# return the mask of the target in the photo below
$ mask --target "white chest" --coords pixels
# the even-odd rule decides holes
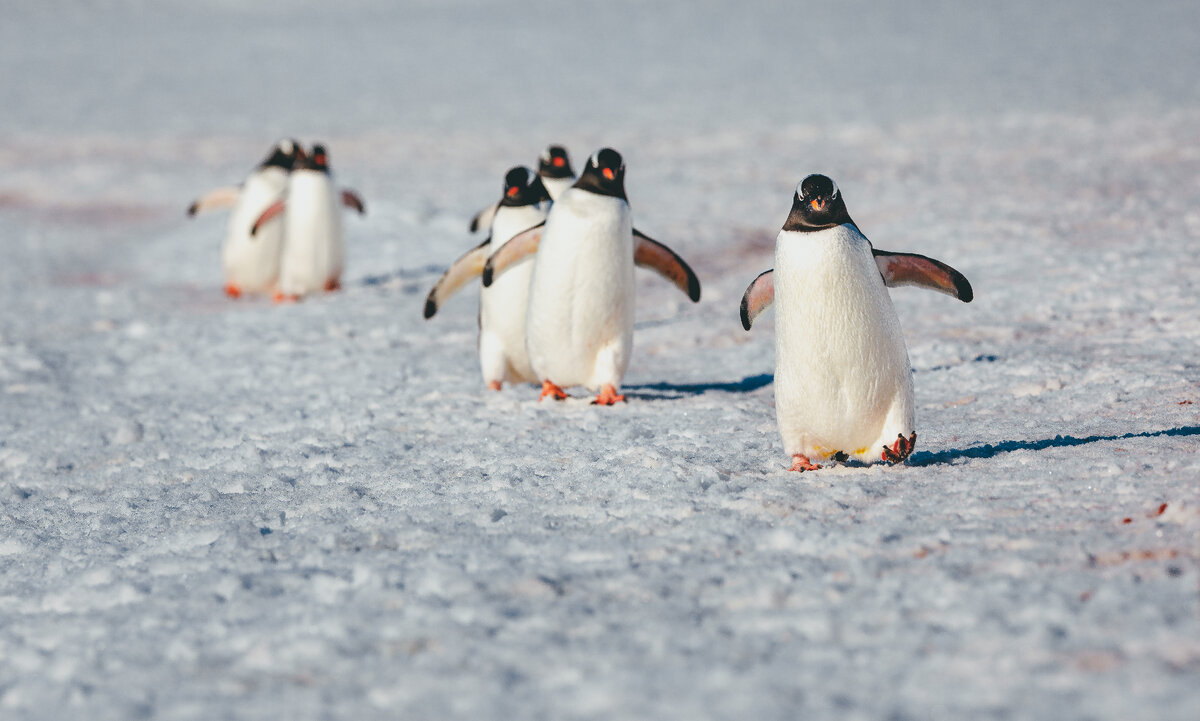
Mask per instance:
[[[571,187],[552,206],[535,261],[530,291],[527,329],[530,358],[539,375],[562,385],[589,385],[618,382],[628,362],[635,308],[632,221],[627,202]]]
[[[841,451],[857,456],[860,448],[872,448],[896,407],[902,409],[901,420],[911,426],[912,389],[908,359],[899,321],[872,255],[869,242],[851,224],[813,233],[781,232],[777,240],[775,273],[776,373],[776,404],[781,433],[789,453]]]
[[[344,244],[340,206],[337,202],[333,184],[329,175],[313,170],[293,171],[289,185],[284,222],[285,229],[284,246],[280,272],[280,285],[284,293],[299,294],[321,289],[330,281],[340,276],[344,259]]]

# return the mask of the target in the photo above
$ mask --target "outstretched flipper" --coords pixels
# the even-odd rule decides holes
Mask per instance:
[[[489,287],[496,276],[512,265],[533,254],[537,251],[545,224],[545,221],[513,236],[488,259],[482,271],[482,283],[484,287]]]
[[[969,282],[959,271],[939,261],[918,254],[896,253],[873,249],[875,260],[886,286],[891,287],[914,285],[933,290],[955,297],[964,302],[970,302],[973,298],[973,291]]]
[[[490,237],[456,260],[442,276],[428,294],[424,309],[424,318],[431,318],[444,302],[471,280],[480,275],[490,252]]]
[[[773,303],[775,291],[774,286],[773,269],[761,273],[748,287],[741,302],[740,311],[741,322],[745,330],[749,331],[755,319]]]
[[[670,281],[690,298],[694,303],[699,301],[701,292],[699,280],[685,261],[671,249],[647,236],[635,228],[633,234],[635,241],[634,261],[636,265],[653,270]]]
[[[214,189],[203,195],[192,203],[189,207],[187,213],[189,217],[194,217],[198,212],[232,206],[236,202],[241,191],[240,186],[227,186]]]
[[[477,231],[481,228],[490,227],[493,218],[499,204],[493,203],[478,212],[471,220],[469,228],[472,233]]]
[[[286,206],[284,200],[278,200],[267,207],[254,223],[250,232],[250,236],[255,236],[260,228],[265,224],[274,218],[282,214]]]
[[[365,215],[365,205],[360,196],[354,191],[350,189],[343,189],[341,192],[341,201],[344,206],[355,210],[361,215]]]

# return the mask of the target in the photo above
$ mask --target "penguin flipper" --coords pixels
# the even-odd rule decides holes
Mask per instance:
[[[424,317],[429,320],[443,304],[454,294],[482,272],[490,250],[490,237],[455,261],[440,278],[428,294],[424,308]]]
[[[699,302],[701,292],[699,280],[688,264],[677,254],[666,246],[654,240],[635,228],[633,232],[635,243],[634,261],[636,265],[653,270],[671,282],[682,291],[694,302]]]
[[[749,331],[755,319],[771,305],[774,301],[775,290],[774,286],[773,269],[761,273],[748,287],[741,302],[740,311],[741,322],[745,330]]]
[[[950,295],[964,302],[970,302],[973,298],[973,290],[968,280],[957,270],[937,260],[919,254],[896,253],[873,249],[875,260],[886,286],[891,287],[914,285]]]
[[[286,207],[284,200],[278,200],[273,203],[264,210],[256,220],[252,226],[250,232],[250,236],[255,236],[260,228],[265,224],[274,218],[282,214]]]
[[[476,232],[481,228],[486,227],[490,227],[493,218],[498,207],[498,203],[494,203],[479,211],[471,220],[469,228],[472,233]]]
[[[365,204],[359,195],[353,189],[343,189],[341,192],[341,201],[344,206],[355,210],[361,215],[365,215]]]
[[[489,287],[496,276],[512,265],[533,254],[537,251],[545,224],[544,220],[537,225],[518,233],[511,238],[488,258],[482,272],[482,283],[484,287]]]
[[[189,207],[187,213],[190,218],[198,213],[203,211],[232,206],[236,202],[240,192],[240,186],[226,186],[211,190],[193,202]]]

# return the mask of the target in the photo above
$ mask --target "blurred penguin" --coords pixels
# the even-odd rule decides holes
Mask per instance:
[[[251,231],[252,237],[275,224],[270,221],[283,214],[283,248],[280,262],[278,291],[274,297],[277,302],[294,301],[311,292],[338,290],[344,265],[344,237],[340,207],[344,205],[364,214],[366,209],[359,196],[352,190],[337,191],[330,171],[328,153],[322,144],[313,144],[310,154],[298,160],[289,180],[286,196],[269,207],[258,217]]]

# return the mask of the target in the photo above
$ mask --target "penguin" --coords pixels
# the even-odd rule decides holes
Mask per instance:
[[[226,295],[236,299],[244,293],[267,293],[273,291],[278,279],[283,229],[278,227],[256,235],[250,234],[254,223],[266,208],[283,196],[287,188],[289,175],[297,159],[303,156],[303,150],[297,141],[285,138],[277,144],[240,186],[227,186],[210,191],[192,203],[188,210],[189,218],[207,210],[233,206],[221,256]]]
[[[575,182],[575,174],[572,168],[567,150],[559,145],[549,145],[539,157],[538,173],[551,199],[554,200]],[[476,214],[472,219],[469,230],[473,233],[483,227],[490,227],[491,216],[496,210],[499,204],[493,203]]]
[[[270,221],[283,213],[283,248],[280,263],[278,291],[275,296],[276,302],[294,301],[306,294],[320,290],[331,291],[339,289],[344,263],[344,237],[339,204],[352,208],[360,214],[365,214],[365,207],[360,197],[352,190],[335,191],[326,149],[322,144],[313,144],[310,154],[298,160],[289,180],[286,197],[274,203],[260,214],[251,231],[254,236],[271,225]]]
[[[479,335],[478,348],[483,379],[490,389],[500,391],[504,383],[537,382],[526,348],[526,311],[532,262],[523,262],[488,287],[481,289],[479,307]],[[494,251],[519,232],[544,222],[552,202],[540,176],[527,167],[517,165],[505,174],[503,194],[492,217],[489,238],[454,262],[427,296],[424,312],[426,320],[432,317],[446,300],[469,281],[480,275],[486,261]]]
[[[675,252],[634,228],[624,185],[625,166],[620,154],[608,147],[593,153],[578,180],[554,202],[544,223],[514,236],[490,256],[483,270],[483,287],[490,287],[508,267],[534,253],[526,323],[527,347],[532,368],[542,385],[540,400],[549,396],[557,400],[566,399],[565,387],[580,385],[598,393],[593,403],[607,406],[626,399],[618,392],[631,353],[635,295],[634,265],[650,268],[667,278],[695,302],[700,299],[700,284],[694,272]]]
[[[740,310],[742,325],[748,331],[757,317],[772,303],[777,304],[775,390],[777,420],[784,447],[792,462],[790,470],[802,472],[820,469],[819,460],[901,463],[909,457],[916,443],[912,373],[901,326],[887,288],[914,284],[970,302],[974,292],[963,274],[938,260],[919,255],[876,250],[850,217],[838,186],[827,176],[816,174],[805,177],[795,190],[791,211],[777,238],[775,267],[758,276],[745,291]]]
[[[556,200],[563,192],[574,184],[577,176],[572,168],[567,150],[561,145],[550,145],[543,152],[539,158],[539,164],[538,173],[552,200]]]

